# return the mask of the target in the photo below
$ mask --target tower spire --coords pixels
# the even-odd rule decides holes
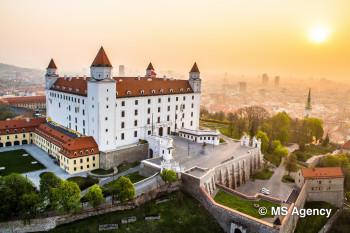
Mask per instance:
[[[101,47],[92,64],[91,67],[112,67],[112,65],[109,60],[107,56],[105,51],[102,46]]]
[[[50,62],[47,68],[56,69],[57,69],[57,66],[56,66],[54,61],[52,57],[50,61]]]

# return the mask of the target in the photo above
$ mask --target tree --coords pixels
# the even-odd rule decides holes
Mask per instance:
[[[273,142],[272,140],[271,148],[272,152],[276,150],[278,147],[282,147],[282,145],[280,141],[278,140],[274,140]]]
[[[251,107],[246,107],[238,109],[237,112],[237,113],[243,117],[247,117],[248,121],[248,127],[251,132],[251,136],[256,134],[259,126],[261,126],[263,122],[267,120],[269,116],[269,114],[267,110],[259,106],[249,106]]]
[[[33,197],[32,193],[36,194],[37,192],[32,182],[27,178],[22,175],[14,173],[4,177],[0,177],[0,218],[5,219],[12,216],[21,213],[25,213],[22,211],[27,211],[27,209],[22,210],[20,204],[19,206],[19,201],[23,199],[24,200],[28,200],[27,195]],[[35,214],[32,211],[31,214]]]
[[[247,126],[247,122],[245,118],[240,117],[237,121],[237,124],[236,129],[239,137],[242,137],[244,131],[246,130]]]
[[[330,140],[329,141],[329,137],[328,133],[327,133],[325,138],[322,143],[322,146],[325,147],[328,145]]]
[[[282,145],[286,145],[287,141],[288,143],[289,135],[289,131],[285,128],[284,128],[280,129],[280,130],[277,137],[279,141],[280,141]]]
[[[229,122],[229,130],[231,138],[233,135],[234,129],[235,131],[235,124],[236,122],[238,117],[237,114],[232,114],[234,113],[230,112],[227,114],[227,118]]]
[[[52,196],[56,199],[58,203],[61,208],[61,211],[67,213],[71,213],[72,211],[76,212],[80,210],[80,205],[81,191],[76,183],[72,181],[67,180],[62,182],[61,182],[58,188],[52,188]]]
[[[102,193],[102,191],[100,187],[96,184],[94,185],[88,189],[88,191],[84,196],[84,198],[88,201],[89,205],[93,206],[96,209],[103,203],[105,202],[105,199]]]
[[[120,177],[112,187],[113,190],[115,195],[116,195],[116,198],[122,202],[128,201],[129,200],[133,200],[136,194],[134,186],[130,179],[122,176],[123,177]]]
[[[273,155],[275,156],[280,160],[278,161],[282,161],[282,158],[288,156],[288,149],[286,148],[281,147],[283,146],[279,146],[274,150]]]
[[[45,206],[43,197],[40,195],[34,192],[30,192],[32,193],[24,194],[19,198],[19,207],[20,213],[28,219],[33,218],[40,214],[44,209]]]
[[[263,131],[258,131],[257,135],[256,136],[257,140],[260,139],[261,139],[261,150],[264,154],[265,153],[269,142],[269,140],[266,134],[267,133],[261,132]]]
[[[164,182],[168,183],[169,188],[172,182],[176,182],[178,179],[176,172],[172,170],[164,169],[163,170],[160,175]]]
[[[284,161],[283,163],[285,167],[285,168],[288,172],[288,175],[290,175],[290,172],[295,171],[297,168],[297,158],[295,154],[290,154]]]
[[[219,121],[224,121],[225,117],[225,112],[221,111],[220,110],[218,117]]]
[[[40,185],[39,184],[41,194],[45,197],[47,197],[51,188],[58,188],[61,183],[62,183],[62,179],[61,179],[58,177],[52,172],[45,172],[41,174]]]
[[[307,121],[307,125],[310,130],[311,134],[310,136],[312,137],[313,135],[316,139],[316,141],[322,138],[323,136],[324,131],[323,128],[323,123],[320,119],[314,118],[308,118]]]

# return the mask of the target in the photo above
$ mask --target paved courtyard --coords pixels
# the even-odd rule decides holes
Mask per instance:
[[[74,176],[86,176],[87,172],[78,173],[72,175],[66,172],[61,168],[57,165],[53,163],[54,160],[50,158],[48,154],[40,148],[33,144],[30,144],[26,145],[20,145],[0,148],[0,152],[10,151],[22,149],[26,150],[29,154],[41,163],[47,168],[45,169],[26,173],[22,173],[22,175],[26,176],[33,182],[35,186],[39,187],[40,182],[40,178],[39,175],[43,172],[49,171],[54,173],[59,177],[64,180]]]
[[[251,149],[250,147],[242,147],[239,142],[235,142],[231,139],[224,136],[220,136],[225,139],[227,143],[215,146],[208,144],[207,145],[206,149],[208,153],[205,155],[199,154],[202,148],[202,144],[190,141],[186,139],[175,136],[171,136],[174,141],[174,147],[173,156],[175,160],[179,162],[181,166],[184,166],[185,170],[190,168],[196,166],[204,168],[211,168],[220,164],[226,160],[233,157],[238,158],[245,155],[247,151]]]
[[[238,191],[248,195],[255,195],[255,194],[260,192],[261,188],[265,188],[269,190],[270,194],[270,196],[278,198],[282,200],[283,201],[287,200],[288,197],[294,188],[296,187],[294,183],[285,183],[281,181],[282,178],[285,173],[285,169],[283,165],[281,164],[278,168],[274,169],[270,169],[275,172],[274,173],[269,180],[256,180],[254,181],[250,180],[241,186],[236,189]]]

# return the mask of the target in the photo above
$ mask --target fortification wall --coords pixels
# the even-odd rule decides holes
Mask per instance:
[[[138,145],[137,145],[121,149],[106,152],[100,151],[100,168],[107,169],[114,167],[116,167],[124,162],[130,163],[137,162],[148,158],[148,144],[140,144]]]

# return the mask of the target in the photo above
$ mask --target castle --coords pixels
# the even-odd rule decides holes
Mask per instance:
[[[0,137],[0,147],[33,143],[37,145],[44,150],[51,156],[57,159],[61,167],[69,173],[75,173],[93,169],[100,167],[100,154],[105,154],[117,153],[127,147],[134,147],[151,135],[162,137],[166,136],[181,129],[198,130],[199,126],[199,121],[201,86],[200,72],[196,63],[192,66],[188,80],[180,80],[164,77],[158,78],[151,62],[148,66],[144,77],[113,77],[113,68],[102,46],[90,67],[90,77],[73,77],[69,76],[59,77],[58,68],[52,58],[46,70],[45,80],[47,121],[43,119],[34,121],[33,120],[5,121],[0,125],[0,133],[8,136]],[[28,134],[27,138],[23,138],[22,133]],[[23,132],[19,132],[20,141],[17,134],[23,127]],[[108,162],[108,166],[117,165]],[[154,156],[148,152],[150,158]]]

